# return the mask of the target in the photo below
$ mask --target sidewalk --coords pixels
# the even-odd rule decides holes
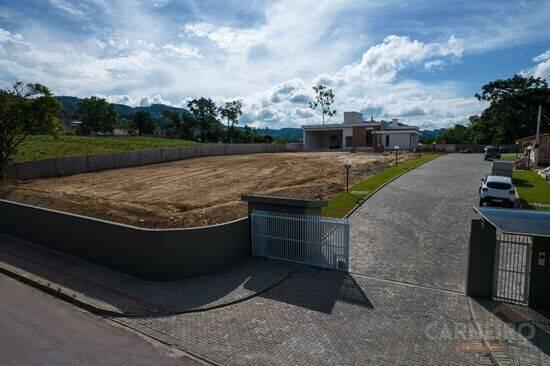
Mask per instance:
[[[154,282],[146,281],[90,263],[84,260],[10,237],[0,235],[0,271],[29,283],[97,313],[114,316],[138,316],[161,315],[200,311],[219,307],[245,300],[269,289],[282,281],[299,268],[297,265],[251,257],[233,268],[217,274],[183,281],[163,282]]]

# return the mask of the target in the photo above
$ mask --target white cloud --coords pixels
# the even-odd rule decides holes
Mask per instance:
[[[350,110],[363,111],[367,119],[371,114],[378,119],[399,117],[403,122],[416,124],[424,128],[434,128],[438,126],[451,126],[457,123],[465,123],[470,115],[478,113],[484,105],[472,97],[460,97],[458,84],[444,83],[429,85],[412,80],[398,80],[397,75],[408,67],[423,67],[431,61],[435,66],[444,63],[444,58],[457,59],[463,54],[460,42],[453,37],[443,43],[425,43],[405,37],[391,35],[385,38],[382,43],[371,47],[363,53],[360,62],[346,65],[332,74],[325,73],[314,77],[308,82],[300,78],[296,78],[277,84],[263,92],[250,95],[244,99],[245,113],[245,121],[255,126],[263,126],[267,123],[272,127],[296,126],[300,124],[318,123],[320,119],[319,113],[306,107],[312,96],[311,87],[320,83],[333,89],[336,96],[335,106],[338,111],[337,120],[341,119],[342,113]],[[301,103],[305,106],[296,108],[295,103]]]
[[[357,64],[346,66],[335,76],[347,82],[353,82],[359,80],[370,82],[387,82],[393,80],[397,74],[408,66],[420,63],[428,58],[443,56],[449,56],[460,57],[462,53],[463,49],[458,41],[452,36],[446,43],[425,43],[415,40],[411,41],[408,36],[402,36],[392,35],[385,38],[382,44],[373,46],[363,54],[361,61]]]
[[[84,17],[85,13],[80,9],[76,6],[70,2],[65,0],[49,0],[50,5],[70,15],[75,17],[80,18]]]
[[[104,98],[110,103],[121,104],[131,106],[133,107],[138,105],[138,102],[137,102],[131,97],[127,95],[112,95],[106,96],[102,95],[98,95],[96,96]]]
[[[141,98],[140,103],[139,101],[139,106],[144,107],[151,106],[149,105],[156,104],[161,104],[170,105],[170,102],[167,101],[162,98],[163,97],[159,95],[155,95],[150,97],[149,96]]]
[[[550,81],[550,50],[548,50],[543,53],[533,58],[532,61],[538,63],[538,64],[530,68],[521,71],[520,73],[525,76],[530,76],[539,77]]]
[[[181,45],[177,46],[170,44],[165,44],[162,48],[167,51],[169,55],[180,57],[186,59],[195,58],[199,59],[203,57],[202,56],[197,48],[190,47],[186,45]]]
[[[14,34],[4,29],[0,28],[0,43],[17,43],[22,44],[23,42],[23,38],[21,34],[17,33]]]
[[[182,28],[187,35],[203,38],[206,38],[214,42],[221,48],[230,52],[243,52],[247,50],[252,46],[262,41],[263,36],[261,31],[250,29],[239,29],[227,27],[217,27],[210,23],[201,22],[199,23],[190,23],[183,26]]]
[[[441,68],[445,63],[443,60],[432,60],[434,61],[429,61],[425,63],[424,64],[424,68],[429,71],[433,71],[433,70]]]
[[[539,62],[539,64],[534,67],[532,74],[536,77],[540,77],[550,81],[550,50],[547,50],[542,54],[538,56],[533,59],[534,62]]]

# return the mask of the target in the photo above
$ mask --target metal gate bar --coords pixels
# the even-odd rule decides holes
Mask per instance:
[[[318,267],[345,271],[349,271],[349,223],[346,219],[309,215],[253,210],[251,217],[252,245],[252,254],[258,256],[294,262]]]
[[[528,304],[529,296],[530,273],[531,263],[532,238],[528,236],[504,234],[497,231],[495,263],[494,270],[493,297],[498,300],[520,304],[524,305]]]

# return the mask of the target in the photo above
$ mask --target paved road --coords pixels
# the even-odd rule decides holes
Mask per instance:
[[[303,365],[307,364],[446,365],[490,364],[473,325],[466,297],[463,293],[471,206],[475,203],[479,180],[490,167],[478,155],[447,155],[429,163],[401,177],[378,192],[352,216],[351,268],[355,275],[305,268],[295,273],[281,284],[260,296],[236,305],[206,312],[155,318],[136,318],[127,320],[129,325],[167,336],[181,347],[226,365],[261,364]]]
[[[111,325],[107,320],[93,316],[59,300],[5,276],[0,274],[0,365],[154,365],[193,365],[198,363],[173,350],[150,343],[143,338],[125,329]]]
[[[355,273],[373,277],[461,292],[465,292],[465,284],[470,223],[470,219],[475,216],[471,207],[477,203],[480,179],[490,171],[490,163],[484,162],[480,154],[449,154],[430,162],[404,175],[379,191],[351,216],[351,257],[350,270]]]

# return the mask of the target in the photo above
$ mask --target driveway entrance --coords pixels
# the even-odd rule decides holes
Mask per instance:
[[[386,186],[374,195],[350,217],[351,236],[350,255],[350,272],[377,278],[460,292],[465,292],[465,285],[470,224],[470,219],[476,216],[471,207],[476,203],[481,178],[490,171],[490,165],[478,154],[451,154],[443,156],[409,172]]]

